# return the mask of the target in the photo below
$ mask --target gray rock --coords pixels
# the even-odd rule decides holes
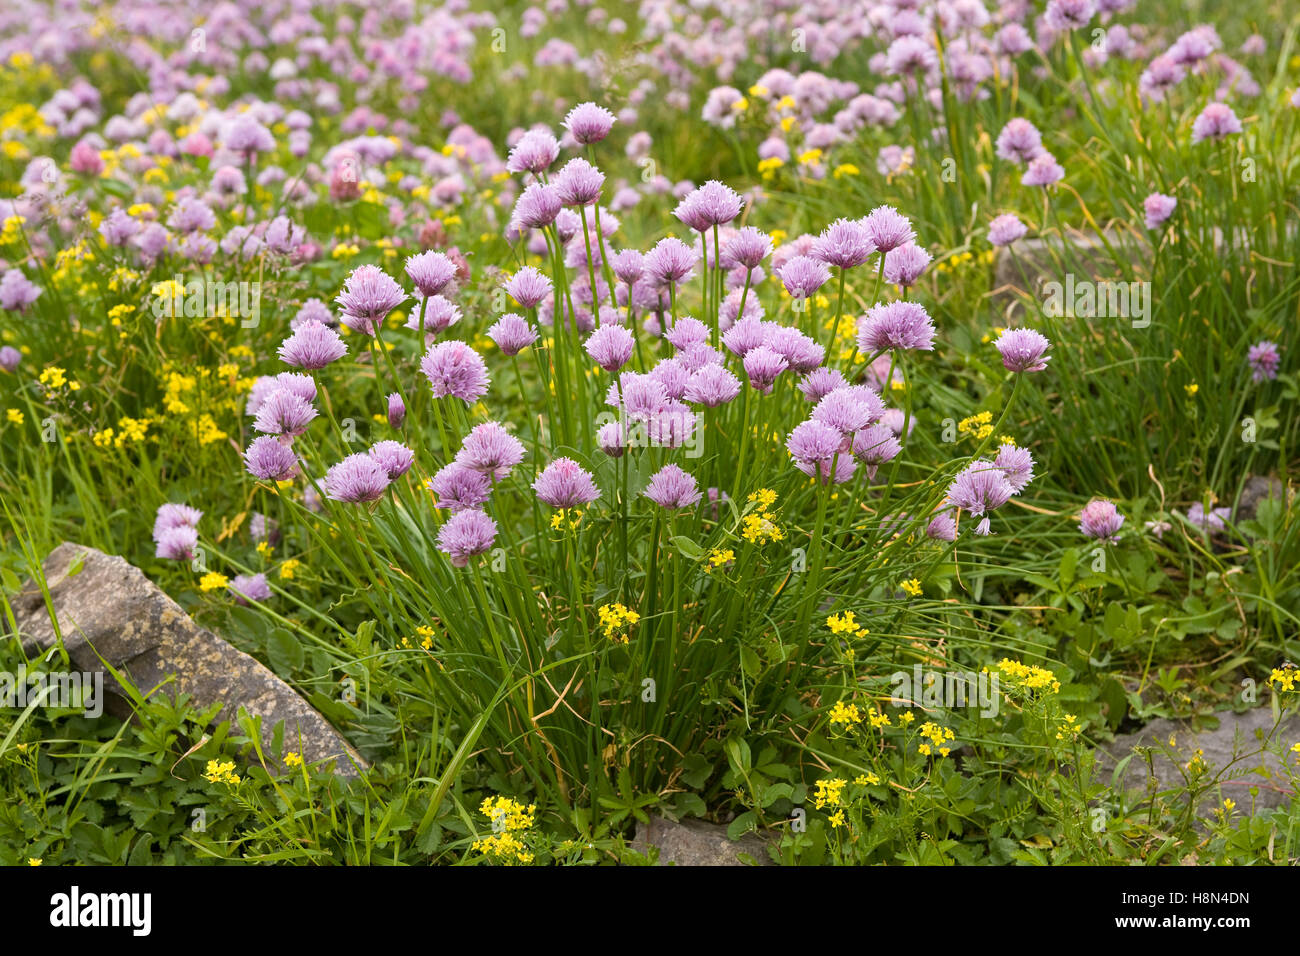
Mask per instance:
[[[1152,783],[1144,755],[1134,753],[1135,746],[1153,747],[1151,768],[1157,792],[1185,786],[1182,769],[1200,749],[1211,778],[1221,773],[1217,794],[1212,787],[1195,811],[1203,817],[1224,798],[1233,799],[1240,812],[1249,812],[1252,806],[1251,787],[1259,787],[1252,804],[1256,810],[1283,806],[1294,794],[1276,756],[1261,749],[1271,731],[1270,745],[1281,745],[1284,751],[1300,737],[1300,717],[1285,719],[1276,731],[1270,706],[1258,706],[1242,714],[1220,713],[1215,715],[1220,721],[1218,728],[1195,733],[1185,724],[1162,718],[1153,721],[1136,733],[1118,736],[1098,753],[1100,767],[1109,774],[1123,757],[1134,755],[1125,768],[1120,785],[1128,791],[1147,791]],[[1172,735],[1176,742],[1172,749],[1167,746]]]
[[[1259,502],[1271,498],[1285,503],[1287,497],[1285,485],[1277,478],[1254,475],[1247,480],[1238,499],[1233,515],[1234,523],[1253,519],[1257,513]]]
[[[747,833],[736,841],[729,840],[725,826],[694,819],[674,821],[652,814],[649,825],[638,824],[632,848],[645,855],[651,846],[659,848],[658,866],[733,866],[752,865],[738,857],[740,853],[747,853],[759,865],[774,865],[767,851],[768,841],[753,833]]]
[[[1021,239],[1009,246],[998,248],[994,262],[993,299],[997,310],[1006,317],[1012,317],[1025,308],[1025,294],[1040,304],[1045,300],[1044,285],[1049,280],[1064,283],[1067,273],[1074,273],[1076,280],[1118,278],[1121,270],[1108,250],[1096,234],[1068,234],[1066,243],[1058,237]],[[1132,252],[1121,247],[1119,236],[1107,235],[1107,240],[1118,257]]]
[[[367,765],[334,728],[292,688],[261,663],[195,623],[167,595],[125,559],[72,543],[60,544],[42,564],[45,581],[72,666],[83,673],[104,670],[101,658],[128,678],[143,695],[159,689],[189,695],[200,710],[223,702],[217,719],[234,721],[240,708],[262,719],[263,746],[269,746],[275,725],[283,720],[285,748],[300,751],[310,763],[334,759],[337,774],[351,777]],[[38,585],[30,581],[11,601],[21,642],[29,657],[44,653],[57,644],[54,628]],[[129,717],[130,708],[122,687],[106,672],[104,682],[112,712]]]

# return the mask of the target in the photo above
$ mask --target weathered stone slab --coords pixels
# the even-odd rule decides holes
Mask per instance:
[[[1273,731],[1270,743],[1282,744],[1284,750],[1300,739],[1300,718],[1290,717],[1273,733],[1274,722],[1270,706],[1259,706],[1242,714],[1222,713],[1214,715],[1220,719],[1219,728],[1193,733],[1186,724],[1162,718],[1153,721],[1136,733],[1122,735],[1098,752],[1099,764],[1108,773],[1137,746],[1153,747],[1152,770],[1157,792],[1185,786],[1181,771],[1199,750],[1211,777],[1224,771],[1219,786],[1222,797],[1234,800],[1238,812],[1249,812],[1252,806],[1251,787],[1259,788],[1253,803],[1255,810],[1283,806],[1294,794],[1276,756],[1261,751],[1266,737]],[[1121,783],[1127,791],[1147,791],[1150,784],[1146,759],[1139,753],[1128,763]],[[1195,811],[1205,817],[1219,803],[1220,797],[1212,788]],[[1172,736],[1175,741],[1171,759],[1167,742]]]
[[[759,865],[774,865],[767,851],[767,841],[753,833],[747,833],[735,842],[728,838],[725,826],[694,819],[674,821],[652,814],[649,825],[638,823],[632,849],[644,854],[653,846],[659,849],[657,865],[700,866],[734,866],[753,865],[740,859],[739,853],[749,854]]]
[[[312,763],[334,759],[337,774],[351,777],[367,765],[339,733],[291,687],[260,662],[194,622],[176,603],[128,561],[79,544],[63,543],[44,561],[43,572],[71,664],[82,672],[103,671],[101,658],[126,676],[143,695],[160,688],[170,694],[187,693],[200,709],[223,703],[218,719],[234,721],[240,707],[261,718],[264,745],[269,746],[275,725],[283,720],[285,748],[301,751],[303,758]],[[18,595],[11,597],[20,639],[29,657],[44,653],[57,644],[54,628],[38,585],[29,581]],[[122,687],[106,672],[104,688],[118,698],[115,713],[128,714]]]

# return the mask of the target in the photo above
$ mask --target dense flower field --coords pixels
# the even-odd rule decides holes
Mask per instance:
[[[1300,854],[1300,739],[1294,735],[1300,653],[1300,517],[1289,482],[1298,439],[1295,323],[1300,316],[1300,17],[1282,0],[1187,6],[1117,0],[702,2],[391,3],[12,0],[0,14],[0,588],[12,596],[62,540],[125,556],[207,626],[291,682],[366,761],[360,780],[341,779],[287,740],[140,686],[134,723],[52,707],[0,708],[0,836],[0,862],[594,863],[642,860],[629,845],[638,821],[698,817],[765,838],[782,864],[1293,862]],[[1176,786],[1126,788],[1100,748],[1161,716],[1198,729],[1262,706],[1276,731],[1242,749],[1275,753],[1271,778],[1181,758]],[[28,659],[16,634],[4,633],[0,667],[12,672],[66,669],[66,654]]]

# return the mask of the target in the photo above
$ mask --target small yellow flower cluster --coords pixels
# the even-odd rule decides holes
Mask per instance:
[[[0,229],[0,244],[8,244],[17,240],[22,234],[22,225],[27,221],[25,217],[17,215],[12,215],[5,218]]]
[[[294,578],[296,571],[301,565],[301,560],[294,558],[289,558],[280,565],[279,572],[279,577],[283,580],[289,580]]]
[[[837,179],[847,176],[855,176],[859,175],[860,171],[858,167],[849,163],[843,163],[836,166],[832,173],[833,177]]]
[[[873,729],[879,729],[892,726],[892,724],[889,716],[883,712],[872,710],[868,715],[868,722]]]
[[[868,629],[857,623],[853,611],[844,611],[837,614],[833,614],[827,617],[826,624],[833,634],[862,637],[870,633]]]
[[[957,425],[959,434],[971,434],[977,439],[982,440],[990,435],[993,431],[991,411],[983,411],[974,416],[962,419]]]
[[[706,573],[710,572],[715,569],[731,563],[735,561],[735,555],[733,549],[718,549],[716,548],[711,550],[706,559],[706,564],[704,569]]]
[[[223,762],[214,759],[208,761],[203,776],[211,783],[226,783],[237,787],[241,782],[240,776],[235,773],[235,763],[231,761]]]
[[[1208,771],[1209,767],[1207,763],[1204,759],[1204,751],[1198,748],[1185,766],[1185,769],[1194,774],[1199,774]]]
[[[937,261],[934,266],[934,270],[938,273],[944,273],[957,270],[967,266],[974,262],[984,265],[992,264],[995,254],[991,249],[979,254],[978,258],[970,250],[951,255],[945,259]]]
[[[821,809],[827,806],[840,806],[842,798],[843,791],[847,784],[846,780],[839,778],[829,778],[815,781],[814,804],[816,809]]]
[[[196,378],[175,372],[169,372],[165,381],[164,407],[169,413],[178,414],[185,414],[190,410],[188,405],[184,401],[181,396],[193,390],[197,383]]]
[[[859,786],[875,786],[880,784],[880,778],[873,772],[868,772],[855,778],[854,783]]]
[[[220,572],[206,572],[200,579],[200,589],[205,592],[209,592],[227,587],[229,581],[228,577]]]
[[[1081,731],[1081,727],[1077,721],[1077,716],[1070,714],[1064,714],[1064,721],[1061,726],[1056,735],[1056,739],[1060,740],[1069,739],[1074,739]]]
[[[535,805],[526,806],[505,796],[487,797],[480,806],[480,811],[491,823],[493,832],[491,836],[475,841],[472,846],[473,852],[480,852],[504,863],[531,863],[535,856],[518,835],[534,826],[536,809]]]
[[[951,751],[946,744],[954,739],[954,732],[949,728],[944,727],[930,721],[925,721],[919,729],[919,734],[930,742],[921,742],[918,747],[918,752],[923,755],[932,755],[932,749],[937,749],[940,756],[947,757]]]
[[[119,418],[117,430],[109,426],[94,433],[92,440],[97,447],[105,448],[109,447],[122,448],[129,443],[145,441],[147,430],[150,423],[148,419],[135,419],[128,417]]]
[[[606,637],[616,642],[625,644],[629,643],[629,634],[624,630],[635,625],[640,619],[639,613],[628,608],[621,603],[615,603],[602,605],[598,610],[600,625]]]
[[[1024,689],[1034,691],[1049,688],[1053,694],[1060,691],[1060,683],[1052,672],[1036,666],[1004,658],[996,665],[1002,675]]]
[[[1296,684],[1300,681],[1300,668],[1273,668],[1268,682],[1281,692],[1293,692],[1299,689]]]
[[[776,516],[769,510],[774,506],[777,499],[776,491],[764,488],[750,494],[747,500],[755,505],[755,509],[743,517],[741,532],[743,538],[753,544],[765,544],[771,541],[785,540],[785,533],[776,521]]]
[[[830,711],[829,719],[832,726],[842,724],[847,728],[851,728],[861,722],[862,716],[855,704],[837,701]]]
[[[920,596],[923,592],[923,589],[919,579],[913,578],[901,582],[900,587],[908,594],[914,597]]]
[[[44,386],[47,392],[52,392],[62,389],[66,386],[69,391],[78,391],[81,386],[77,381],[68,379],[66,371],[62,367],[50,366],[43,370],[38,378],[39,383]]]
[[[567,530],[577,530],[584,512],[578,508],[559,509],[550,517],[550,529],[564,531],[567,523]]]
[[[25,419],[23,414],[19,409],[13,408],[6,409],[6,420],[10,423],[19,425],[23,424]]]
[[[194,433],[201,446],[224,440],[228,438],[228,434],[219,428],[210,414],[201,414],[193,423]]]
[[[304,762],[302,756],[296,752],[291,752],[286,754],[285,754],[283,762],[288,767],[292,768],[302,766]]]

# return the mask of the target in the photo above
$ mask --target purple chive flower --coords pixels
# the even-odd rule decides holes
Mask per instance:
[[[585,349],[592,359],[606,371],[616,371],[628,361],[635,347],[635,338],[628,329],[617,325],[606,325],[598,328],[588,337],[584,344]]]
[[[1263,340],[1248,348],[1248,360],[1252,374],[1252,380],[1257,383],[1267,380],[1275,380],[1280,363],[1280,348],[1270,340]]]
[[[867,355],[892,349],[933,350],[933,343],[936,331],[926,310],[915,302],[895,301],[873,306],[861,320],[858,332],[858,348]]]
[[[251,602],[262,602],[270,600],[273,595],[265,574],[259,572],[251,575],[238,575],[230,581],[228,588],[238,604],[247,604]]]
[[[586,206],[595,204],[599,198],[605,177],[603,173],[586,160],[580,157],[572,159],[561,168],[554,179],[554,183],[563,206]]]
[[[1107,542],[1114,542],[1118,540],[1117,533],[1126,518],[1119,513],[1114,503],[1104,499],[1094,499],[1085,506],[1080,515],[1080,530],[1085,536]]]
[[[536,308],[551,292],[552,286],[551,280],[534,267],[526,266],[517,271],[504,286],[506,292],[524,309]]]
[[[1177,204],[1177,198],[1156,192],[1154,192],[1145,198],[1143,203],[1146,229],[1156,229],[1169,219]]]
[[[984,459],[975,459],[954,478],[947,491],[947,498],[958,507],[977,517],[984,516],[1007,502],[1015,493],[1004,472],[993,463]],[[976,534],[989,534],[987,522],[981,522]]]
[[[166,531],[179,527],[196,527],[203,514],[200,510],[178,503],[165,503],[157,509],[152,537],[156,540]]]
[[[1017,163],[1026,163],[1043,153],[1041,132],[1028,120],[1021,118],[1012,118],[1004,127],[998,136],[996,143],[996,155],[1000,158]]]
[[[630,249],[621,251],[611,256],[611,266],[618,279],[630,286],[636,283],[642,276],[644,269],[644,256],[639,251]]]
[[[324,482],[326,496],[330,499],[347,503],[357,503],[374,501],[381,497],[390,483],[387,471],[379,462],[365,453],[354,453],[328,469]]]
[[[121,209],[117,209],[104,219],[98,230],[108,246],[118,247],[126,245],[141,229],[141,224]]]
[[[504,315],[486,331],[488,336],[507,356],[513,356],[537,340],[538,334],[535,328],[517,314],[509,313]]]
[[[281,387],[271,393],[261,405],[254,420],[254,429],[266,435],[295,437],[304,433],[311,421],[317,417],[318,413],[314,407],[300,395],[287,388]]]
[[[1064,169],[1049,152],[1042,152],[1030,161],[1028,167],[1021,180],[1022,185],[1032,187],[1045,187],[1064,179]]]
[[[698,257],[696,251],[675,237],[666,237],[658,242],[644,257],[643,263],[646,274],[659,284],[675,284],[689,279],[693,274],[693,269]]]
[[[884,406],[878,395],[867,386],[851,386],[834,390],[822,398],[813,409],[810,419],[832,426],[845,440],[841,448],[847,451],[849,436],[878,420],[884,412]]]
[[[790,370],[797,373],[806,373],[821,365],[826,351],[810,337],[798,329],[773,324],[769,329],[764,345],[786,358]]]
[[[329,328],[337,328],[340,323],[326,304],[319,299],[311,298],[303,303],[290,323],[290,329],[295,330],[309,321],[315,321]]]
[[[957,527],[955,518],[949,510],[944,510],[933,518],[926,528],[926,535],[931,539],[951,542],[956,540],[957,532]]]
[[[372,446],[366,453],[384,469],[391,482],[406,473],[412,466],[414,462],[414,452],[402,443],[392,440],[383,440]]]
[[[884,276],[887,281],[902,288],[910,288],[924,272],[932,258],[929,253],[914,243],[908,243],[892,250],[885,255],[884,266]]]
[[[564,509],[585,506],[601,497],[592,475],[571,459],[562,457],[554,460],[539,474],[532,486],[538,498],[544,503],[555,508]]]
[[[683,350],[693,345],[706,342],[708,335],[708,328],[703,322],[690,316],[681,316],[673,326],[664,333],[664,337],[677,350]]]
[[[154,538],[156,546],[155,557],[167,560],[192,560],[196,554],[198,542],[197,530],[188,524],[168,528],[160,533],[156,533]]]
[[[507,477],[513,468],[523,460],[525,453],[523,445],[498,422],[486,422],[475,426],[465,438],[459,451],[455,457],[455,462],[493,477],[498,481]]]
[[[509,152],[506,165],[508,171],[518,173],[527,171],[536,174],[543,172],[558,158],[560,148],[557,140],[549,131],[535,129],[524,133]]]
[[[513,213],[513,218],[522,228],[544,228],[555,221],[563,206],[560,192],[555,185],[534,183],[526,187],[516,202]]]
[[[788,260],[778,272],[780,278],[787,292],[792,296],[799,299],[805,299],[811,296],[830,279],[829,269],[823,261],[802,255],[797,255]]]
[[[626,438],[622,424],[616,421],[602,426],[597,430],[596,437],[597,444],[604,454],[612,458],[618,458],[624,454],[626,447]]]
[[[674,210],[674,215],[687,226],[697,232],[704,232],[712,227],[726,224],[738,217],[743,206],[743,198],[728,186],[716,180],[710,180],[686,196]]]
[[[917,73],[931,73],[938,68],[938,56],[932,45],[927,41],[913,35],[902,35],[893,40],[886,53],[886,67],[889,75],[909,75]]]
[[[867,465],[874,467],[889,461],[898,455],[902,449],[901,443],[889,427],[882,424],[874,424],[857,432],[852,436],[851,449],[853,455]]]
[[[1050,357],[1045,354],[1050,346],[1049,340],[1038,331],[1027,329],[1005,329],[999,336],[995,344],[1000,353],[1005,368],[1014,372],[1034,372],[1044,370]]]
[[[844,437],[840,430],[824,422],[811,419],[801,423],[794,428],[787,439],[786,447],[797,466],[808,466],[806,473],[812,474],[813,466],[832,459],[843,451],[848,458]]]
[[[1221,532],[1225,530],[1224,520],[1230,516],[1230,508],[1226,507],[1214,508],[1207,512],[1202,502],[1197,501],[1187,511],[1186,518],[1190,523],[1204,531],[1213,532]]]
[[[313,320],[301,325],[285,339],[279,348],[278,354],[286,364],[308,370],[321,369],[347,354],[347,348],[342,339],[335,331]]]
[[[1224,103],[1216,102],[1208,104],[1194,121],[1192,143],[1198,143],[1207,139],[1219,139],[1231,134],[1238,134],[1242,132],[1242,125],[1232,109]]]
[[[805,376],[798,386],[806,400],[815,404],[837,389],[845,387],[847,383],[842,373],[837,370],[822,367],[813,370]]]
[[[747,226],[736,232],[722,249],[721,256],[724,265],[754,270],[772,252],[773,246],[771,237],[766,233],[752,226]]]
[[[246,450],[244,458],[248,472],[259,479],[273,481],[285,481],[293,479],[298,473],[298,463],[292,448],[269,435],[262,435],[255,438]]]
[[[172,230],[182,233],[205,232],[216,226],[216,218],[211,208],[199,199],[186,196],[177,201],[167,219],[167,224]]]
[[[592,144],[605,139],[617,119],[612,112],[592,102],[587,102],[574,107],[566,116],[563,125],[577,143],[584,145]]]
[[[1022,238],[1027,233],[1027,226],[1014,215],[1010,214],[1004,214],[993,219],[989,225],[988,238],[991,244],[996,247],[1004,247]]]
[[[733,353],[743,358],[748,352],[765,344],[768,335],[767,324],[756,317],[748,317],[735,322],[722,336],[723,345]]]
[[[362,265],[353,271],[345,280],[343,292],[335,299],[341,310],[343,322],[355,331],[372,336],[391,311],[409,298],[397,282],[377,267],[372,265]]]
[[[450,396],[471,404],[487,393],[490,381],[485,364],[481,356],[465,343],[457,340],[450,340],[436,344],[430,348],[421,361],[421,370],[429,380],[435,398]]]
[[[994,461],[995,466],[1001,469],[1015,493],[1019,494],[1034,477],[1033,469],[1035,463],[1031,453],[1027,449],[1019,448],[1012,444],[1002,444]]]
[[[1046,23],[1053,31],[1061,33],[1082,28],[1088,24],[1096,12],[1095,0],[1049,0],[1044,17]]]
[[[0,348],[0,370],[10,373],[13,373],[18,367],[21,362],[22,356],[18,349],[8,346],[4,346]]]
[[[42,294],[42,290],[36,286],[18,269],[9,269],[0,280],[0,307],[12,311],[22,312]]]
[[[435,251],[427,251],[408,258],[405,263],[405,270],[420,295],[427,298],[441,293],[454,281],[457,271],[457,264],[443,253]]]
[[[878,251],[887,253],[914,240],[915,233],[909,220],[888,204],[876,208],[862,220],[868,237]]]
[[[764,345],[750,350],[744,355],[743,366],[752,386],[765,394],[770,394],[775,380],[788,366],[788,360],[783,356]]]
[[[670,463],[653,475],[643,493],[646,497],[659,506],[669,510],[674,510],[692,507],[700,501],[702,497],[694,477],[676,465]]]
[[[425,299],[420,310],[412,310],[404,326],[409,329],[419,332],[422,322],[427,340],[459,322],[462,317],[461,309],[439,293]]]
[[[403,426],[406,415],[406,407],[400,394],[395,392],[387,395],[387,419],[391,428],[399,429]]]
[[[427,486],[437,497],[436,507],[448,509],[453,515],[464,510],[480,509],[489,499],[491,491],[491,480],[488,475],[458,462],[453,461],[438,471],[429,481]]]
[[[737,377],[719,364],[705,364],[692,373],[683,395],[686,401],[709,407],[716,407],[731,401],[738,396],[743,386]]]
[[[223,140],[225,147],[235,153],[249,154],[274,151],[276,143],[273,134],[249,113],[244,113],[234,119],[226,130]]]
[[[276,521],[256,511],[251,517],[249,529],[250,537],[257,542],[265,541],[273,545],[279,542],[280,534]]]
[[[864,263],[876,249],[864,221],[841,218],[831,223],[812,244],[811,256],[828,265],[843,269],[852,268]]]
[[[439,532],[437,542],[438,549],[448,555],[453,566],[466,567],[470,559],[491,549],[495,541],[497,526],[493,519],[480,510],[468,509],[452,515]]]

